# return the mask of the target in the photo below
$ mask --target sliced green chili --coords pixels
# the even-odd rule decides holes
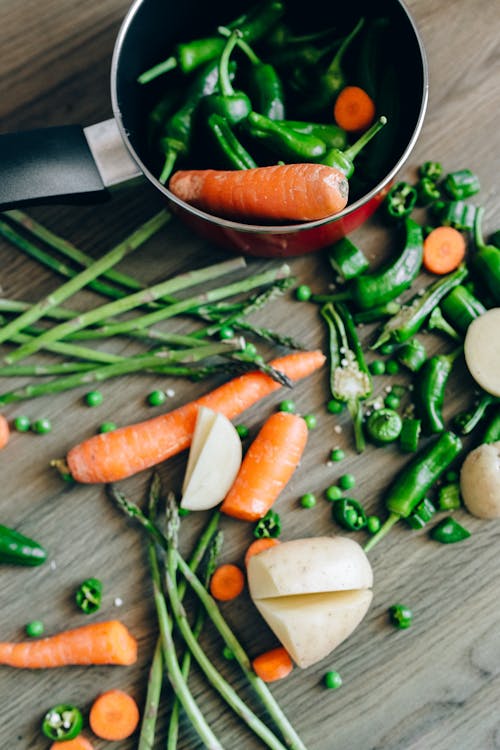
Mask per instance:
[[[443,187],[450,197],[456,200],[462,200],[470,197],[476,194],[480,191],[480,182],[478,177],[468,169],[463,169],[447,174],[443,182]]]
[[[76,605],[86,614],[92,614],[100,609],[102,597],[102,582],[96,578],[88,578],[80,584],[75,594]]]
[[[406,518],[406,521],[410,527],[416,530],[424,527],[434,516],[436,512],[436,508],[429,498],[424,498],[416,507],[412,513]]]
[[[82,713],[76,706],[69,704],[60,704],[48,710],[42,721],[42,733],[49,739],[56,741],[63,741],[73,739],[79,735],[83,727],[83,717]]]
[[[369,262],[362,250],[355,245],[349,238],[345,237],[337,242],[327,250],[327,258],[333,270],[341,277],[343,281],[347,281],[364,272],[369,268]]]
[[[440,511],[450,511],[458,509],[462,504],[461,499],[459,482],[454,481],[440,487],[438,494],[438,506]]]
[[[451,517],[446,517],[435,526],[434,526],[429,533],[430,537],[434,540],[444,544],[449,544],[462,541],[470,537],[471,533],[464,527]]]
[[[263,518],[259,520],[255,526],[253,531],[254,537],[258,539],[263,538],[276,538],[280,536],[281,532],[281,519],[278,513],[270,509]]]
[[[332,507],[332,514],[335,521],[345,529],[353,531],[361,529],[365,527],[367,523],[367,515],[361,503],[351,498],[344,497],[335,501]]]

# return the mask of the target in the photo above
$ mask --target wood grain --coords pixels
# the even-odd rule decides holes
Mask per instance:
[[[498,522],[481,522],[460,512],[459,517],[473,533],[461,546],[444,548],[400,525],[372,553],[376,592],[371,610],[358,630],[325,661],[305,671],[296,669],[288,679],[272,688],[310,750],[489,750],[500,747],[500,678]],[[100,576],[105,584],[102,617],[121,617],[139,639],[139,662],[132,668],[65,669],[35,673],[0,669],[0,745],[11,750],[43,750],[49,745],[40,735],[40,718],[51,705],[73,701],[86,711],[97,692],[115,686],[132,692],[142,706],[149,664],[156,638],[156,624],[142,533],[112,508],[101,487],[67,487],[50,469],[48,464],[108,418],[123,424],[158,413],[145,405],[145,395],[156,386],[175,390],[167,406],[175,406],[200,393],[205,386],[151,376],[133,376],[103,385],[104,405],[92,410],[82,404],[83,389],[7,408],[6,416],[50,417],[54,427],[49,436],[15,434],[0,456],[2,521],[46,543],[51,562],[34,570],[3,568],[0,595],[0,638],[21,640],[25,622],[42,618],[48,634],[83,622],[72,600],[74,588],[87,576]],[[109,66],[114,40],[129,3],[124,0],[44,0],[4,0],[0,4],[0,115],[3,132],[49,124],[79,123],[87,125],[111,115],[108,88]],[[414,178],[416,167],[427,158],[441,160],[447,169],[471,168],[481,176],[485,231],[497,230],[500,205],[498,193],[500,88],[498,3],[485,0],[409,0],[408,5],[423,37],[430,68],[430,100],[423,130],[402,177]],[[300,412],[318,416],[301,466],[279,502],[286,537],[337,532],[322,493],[341,473],[352,472],[357,479],[355,493],[371,513],[382,513],[385,488],[407,459],[394,450],[369,447],[360,458],[353,452],[348,417],[334,418],[326,412],[327,370],[296,386],[292,394]],[[122,190],[105,206],[36,208],[32,214],[88,252],[98,257],[160,207],[160,200],[151,187]],[[157,280],[184,268],[201,266],[226,256],[174,221],[122,266],[147,282]],[[55,277],[2,241],[0,281],[4,296],[37,300],[57,285]],[[309,347],[326,347],[325,334],[314,305],[299,305],[291,296],[272,303],[258,319],[303,341]],[[228,713],[197,673],[193,675],[193,691],[225,747],[254,750],[261,746]],[[275,643],[246,597],[222,608],[251,655]],[[395,240],[376,218],[352,236],[377,263]],[[319,254],[292,260],[292,269],[300,281],[324,292],[328,270],[324,258]],[[227,518],[222,560],[240,562],[251,534],[246,526]],[[445,414],[448,419],[473,396],[467,374],[458,367],[448,389]],[[396,632],[388,623],[387,608],[396,601],[405,601],[416,613],[413,628]],[[186,456],[180,456],[160,468],[165,487],[179,490]],[[276,394],[244,415],[252,433],[282,397]],[[325,691],[320,680],[327,669],[338,669],[345,683],[339,691]],[[141,475],[122,484],[127,493],[141,501],[150,477]],[[163,747],[172,692],[165,687],[157,747]],[[198,738],[183,719],[179,750],[199,750]],[[221,643],[209,629],[201,642],[220,665]],[[236,668],[228,662],[223,668],[252,705],[256,705]],[[297,501],[306,490],[318,493],[318,506],[306,512]],[[203,520],[190,516],[183,544],[188,549]],[[341,465],[328,464],[328,450],[338,445],[347,451]],[[74,305],[98,304],[98,296],[86,292],[75,299]],[[115,351],[133,352],[132,343],[114,342]],[[119,743],[120,750],[130,750],[138,744],[135,738]],[[249,260],[250,270],[265,268],[271,262]],[[389,379],[377,379],[376,394],[383,394]],[[443,341],[429,337],[429,349],[443,347]],[[97,750],[109,745],[95,740]]]

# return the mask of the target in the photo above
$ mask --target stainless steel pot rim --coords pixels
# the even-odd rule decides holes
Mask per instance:
[[[122,23],[117,36],[112,57],[110,74],[111,90],[111,100],[113,113],[123,140],[129,153],[148,180],[164,195],[167,200],[182,208],[192,215],[227,230],[271,235],[295,233],[315,228],[344,219],[378,196],[394,179],[403,167],[414,147],[422,129],[428,102],[429,86],[429,73],[427,57],[421,36],[404,0],[396,0],[404,11],[417,40],[422,66],[422,86],[419,112],[413,133],[403,153],[397,162],[384,178],[367,193],[337,214],[313,221],[282,225],[256,225],[225,219],[203,211],[181,200],[167,189],[146,166],[131,143],[123,121],[118,99],[117,84],[118,62],[126,35],[137,11],[144,0],[134,0]]]

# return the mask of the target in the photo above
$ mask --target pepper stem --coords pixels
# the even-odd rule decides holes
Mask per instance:
[[[262,63],[262,61],[257,55],[247,42],[242,38],[237,38],[237,46],[246,54],[250,61],[253,65],[257,65]],[[223,37],[230,38],[232,33],[230,29],[224,26],[220,26],[217,30]]]
[[[377,533],[366,543],[363,549],[366,552],[370,551],[390,530],[397,522],[400,519],[400,515],[391,512],[385,522],[381,527]]]
[[[359,139],[343,152],[344,156],[351,161],[356,157],[359,153],[368,143],[383,127],[387,123],[387,119],[383,114],[373,123],[371,127],[362,134]]]
[[[234,89],[231,82],[229,72],[229,65],[230,57],[234,48],[241,38],[242,36],[241,32],[236,28],[229,37],[219,60],[219,84],[221,93],[223,97],[235,95]]]
[[[364,24],[365,19],[361,17],[354,28],[344,39],[327,69],[326,74],[327,77],[336,76],[342,76],[341,67],[343,57],[349,46],[352,41],[359,32]]]

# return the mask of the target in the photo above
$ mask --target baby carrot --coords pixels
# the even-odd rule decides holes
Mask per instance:
[[[335,101],[333,114],[336,124],[348,132],[356,132],[364,130],[371,125],[375,117],[376,110],[374,102],[364,89],[357,86],[346,86],[340,92]]]
[[[456,229],[450,226],[439,226],[434,229],[426,236],[423,246],[423,266],[429,272],[438,275],[443,275],[451,272],[455,270],[459,267],[465,256],[466,248],[466,244],[464,236]]]
[[[8,422],[4,415],[0,414],[0,449],[6,446],[9,440],[10,436],[10,430]]]
[[[284,412],[275,412],[266,421],[246,453],[235,481],[220,507],[221,511],[235,518],[251,521],[261,518],[266,514],[288,482],[299,463],[307,442],[308,430],[305,420],[296,414]]]
[[[81,735],[78,735],[77,737],[70,740],[62,741],[56,741],[50,746],[50,750],[94,750],[94,747],[88,739]]]
[[[249,561],[251,557],[275,545],[280,543],[279,539],[271,537],[264,537],[259,539],[254,540],[249,546],[246,551],[244,560],[245,566],[248,566]]]
[[[169,187],[172,193],[182,200],[206,211],[227,218],[252,222],[257,221],[273,222],[318,220],[340,212],[348,202],[348,182],[344,174],[335,168],[320,164],[308,163],[297,163],[260,167],[243,170],[182,170],[175,173],[170,180]]]
[[[243,572],[239,567],[233,564],[222,564],[214,572],[210,581],[210,592],[214,598],[220,601],[229,601],[240,595],[244,589],[245,579]]]
[[[89,716],[89,723],[92,730],[97,737],[107,740],[114,741],[125,739],[132,735],[138,725],[140,716],[137,704],[133,697],[124,691],[116,689],[111,689],[97,696],[90,709]]]
[[[231,380],[200,398],[163,415],[109,432],[96,435],[73,447],[67,455],[67,469],[76,481],[86,483],[106,483],[120,480],[159,463],[188,448],[191,442],[199,406],[205,406],[232,419],[264,397],[281,387],[274,379],[259,371],[243,374]],[[320,350],[295,352],[273,361],[271,365],[294,381],[310,375],[324,364],[325,356]]]
[[[278,647],[261,654],[252,660],[252,666],[255,673],[265,682],[273,682],[284,678],[293,670],[293,663],[287,651],[282,647]]]
[[[0,642],[0,664],[19,668],[40,669],[72,665],[131,665],[137,660],[137,642],[121,622],[114,620],[94,623],[70,630],[63,631],[55,635],[35,640],[20,642]]]

